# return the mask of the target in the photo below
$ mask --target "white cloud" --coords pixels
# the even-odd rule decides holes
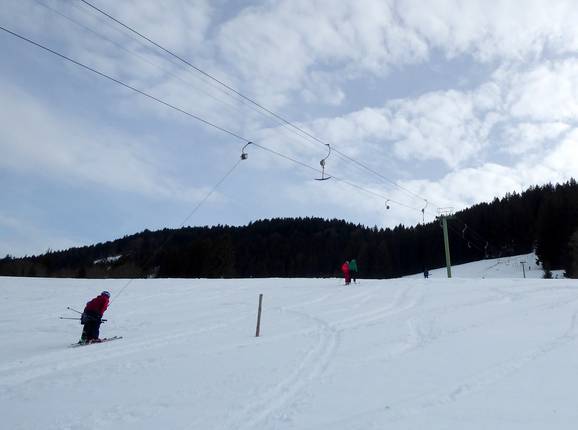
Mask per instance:
[[[239,71],[243,81],[250,80],[250,90],[260,99],[265,99],[272,105],[278,105],[287,101],[285,94],[301,89],[306,84],[308,93],[317,93],[313,76],[321,70],[331,70],[346,75],[367,71],[381,76],[394,64],[416,63],[427,57],[427,45],[416,36],[413,30],[401,28],[394,16],[394,12],[387,2],[370,0],[347,2],[297,0],[293,1],[280,1],[246,9],[221,27],[218,38],[218,45],[229,64]]]
[[[449,167],[455,167],[474,156],[479,154],[480,150],[489,143],[488,136],[498,117],[493,111],[488,109],[487,97],[493,96],[493,108],[499,107],[499,93],[493,88],[482,87],[479,92],[484,93],[451,91],[432,93],[424,95],[415,100],[408,100],[390,104],[387,108],[391,115],[393,124],[400,126],[393,129],[389,138],[395,140],[394,148],[398,156],[403,159],[439,159],[445,162]]]
[[[496,75],[498,80],[502,80],[502,85],[507,85],[511,88],[507,97],[508,109],[513,117],[535,121],[576,121],[578,117],[578,59],[568,59],[559,61],[549,61],[524,71],[511,70],[499,71]]]
[[[133,138],[106,127],[92,124],[67,115],[61,115],[54,109],[31,97],[22,91],[12,87],[0,86],[0,94],[2,99],[11,101],[0,106],[1,125],[0,130],[0,166],[43,177],[59,178],[68,182],[75,181],[83,181],[96,185],[102,185],[115,190],[128,191],[151,196],[185,199],[198,197],[199,192],[186,190],[163,172],[152,152]]]
[[[520,192],[536,184],[555,183],[561,183],[578,177],[578,131],[573,130],[563,141],[557,145],[542,159],[523,160],[513,165],[502,165],[490,162],[477,167],[464,168],[450,172],[438,181],[422,180],[414,180],[399,182],[402,186],[420,195],[429,197],[433,203],[441,207],[449,206],[459,210],[483,201],[490,201],[495,197],[499,197],[513,191]],[[395,192],[399,198],[407,198],[407,194],[399,190]]]
[[[522,123],[514,125],[507,129],[503,137],[509,143],[504,147],[504,151],[516,155],[522,155],[534,150],[542,149],[545,143],[559,138],[562,134],[570,129],[570,125],[560,122],[549,122],[545,123]]]
[[[462,54],[472,55],[479,61],[503,60],[510,61],[530,60],[542,57],[548,50],[557,55],[576,51],[578,47],[578,30],[574,24],[578,19],[578,12],[573,1],[564,1],[548,2],[541,0],[532,0],[521,2],[505,0],[497,0],[490,3],[483,0],[472,0],[465,2],[450,0],[436,0],[425,2],[417,0],[406,0],[398,3],[398,14],[408,28],[413,29],[433,47],[440,49],[450,57]]]
[[[347,145],[350,153],[355,156],[360,153],[387,154],[392,150],[397,157],[403,160],[420,160],[437,159],[446,163],[449,167],[454,168],[475,156],[489,143],[488,137],[493,127],[500,120],[501,92],[495,84],[486,84],[474,91],[464,92],[454,90],[428,93],[416,98],[401,99],[387,102],[383,108],[368,108],[337,118],[314,121],[313,128],[328,142],[339,145]]]
[[[578,178],[578,130],[574,128],[556,148],[547,155],[543,161],[543,165],[555,172],[557,178],[556,180],[561,182],[569,180],[571,178]],[[532,182],[536,184],[541,182]]]

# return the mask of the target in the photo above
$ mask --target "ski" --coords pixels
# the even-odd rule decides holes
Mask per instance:
[[[94,345],[111,341],[121,339],[124,337],[122,336],[115,336],[107,338],[103,338],[98,342],[84,343],[78,342],[70,345],[70,347],[79,347],[83,346]]]

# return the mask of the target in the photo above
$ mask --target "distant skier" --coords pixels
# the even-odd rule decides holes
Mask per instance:
[[[429,278],[429,271],[428,269],[424,269],[423,276],[424,274],[424,278],[427,278],[425,279]]]
[[[99,335],[99,331],[103,315],[107,309],[109,304],[110,293],[107,291],[103,291],[100,295],[94,298],[87,303],[81,316],[81,324],[83,324],[83,331],[79,343],[92,343],[101,342]]]
[[[358,268],[357,263],[355,259],[351,259],[349,263],[350,276],[354,283],[356,283],[358,272]]]
[[[343,272],[345,283],[345,285],[349,285],[351,281],[349,263],[349,261],[345,261],[341,267],[342,272]]]

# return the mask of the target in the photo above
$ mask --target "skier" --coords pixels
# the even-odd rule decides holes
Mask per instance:
[[[349,285],[351,280],[350,273],[349,262],[347,261],[345,261],[341,267],[342,272],[343,272],[345,283],[345,285]]]
[[[102,342],[99,336],[99,331],[103,315],[109,304],[110,293],[107,291],[103,291],[100,295],[94,298],[87,303],[81,316],[81,324],[83,324],[83,330],[79,344]]]
[[[352,279],[355,284],[356,282],[358,271],[357,263],[355,259],[351,259],[349,263],[349,267],[351,278]]]
[[[429,278],[429,271],[428,269],[424,269],[423,276],[424,274],[424,278],[427,278],[425,279]]]

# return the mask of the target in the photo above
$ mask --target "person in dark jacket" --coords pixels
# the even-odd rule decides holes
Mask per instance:
[[[356,283],[358,274],[358,268],[357,263],[355,259],[353,259],[349,261],[349,267],[351,279],[352,279],[354,283]]]
[[[108,291],[103,291],[100,295],[94,298],[87,303],[81,316],[81,324],[83,324],[83,331],[79,343],[91,343],[100,342],[99,333],[100,326],[102,322],[103,313],[108,309],[110,294]]]

